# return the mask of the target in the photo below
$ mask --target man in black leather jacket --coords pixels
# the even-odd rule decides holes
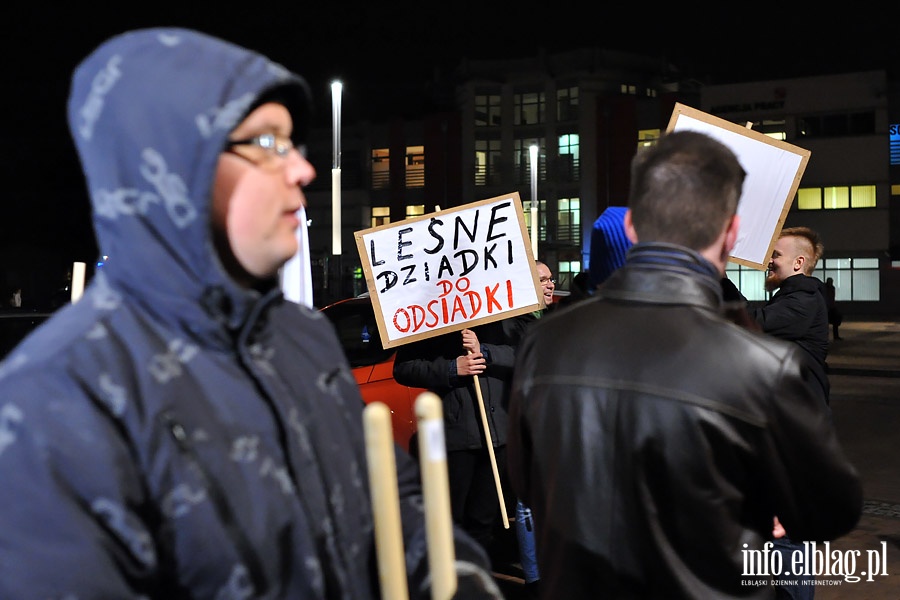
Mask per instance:
[[[764,306],[749,309],[749,314],[764,332],[780,339],[794,342],[802,348],[807,359],[807,366],[817,381],[826,404],[830,404],[830,383],[828,378],[826,359],[829,344],[827,306],[823,282],[812,275],[818,261],[824,253],[824,246],[817,232],[807,227],[784,228],[775,243],[767,269],[765,283],[766,290],[775,293]],[[812,600],[815,596],[815,587],[805,583],[813,577],[802,575],[795,586],[789,577],[789,584],[775,586],[777,599]],[[789,560],[795,552],[804,548],[803,543],[796,540],[791,531],[774,540],[775,548],[781,555],[783,560]]]
[[[862,491],[858,475],[840,448],[824,402],[802,363],[800,347],[738,326],[721,316],[721,276],[738,234],[737,206],[746,174],[731,150],[703,133],[684,131],[669,134],[634,158],[626,230],[635,243],[623,265],[587,301],[539,320],[528,330],[517,355],[510,408],[509,465],[513,490],[534,509],[543,598],[761,598],[771,596],[770,573],[763,573],[759,563],[770,554],[774,515],[799,540],[831,540],[852,530],[861,515]]]

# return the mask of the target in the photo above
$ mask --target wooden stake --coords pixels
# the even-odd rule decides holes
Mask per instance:
[[[502,522],[505,529],[509,529],[509,523],[500,479],[488,423],[478,376],[473,374],[474,380],[474,384],[484,431],[486,445],[489,453],[493,473],[499,501]]]
[[[432,600],[450,600],[456,592],[457,587],[450,501],[443,422],[443,412],[440,398],[432,392],[423,392],[417,398],[415,404],[421,472],[423,487],[430,573],[432,581]]]
[[[384,403],[372,402],[365,407],[363,415],[369,478],[372,497],[375,537],[382,599],[408,600],[405,560],[399,506],[399,498],[393,436],[390,418],[390,411]]]

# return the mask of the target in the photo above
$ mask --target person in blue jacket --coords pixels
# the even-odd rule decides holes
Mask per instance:
[[[315,309],[285,300],[278,284],[279,268],[298,251],[296,212],[306,203],[302,190],[316,174],[297,146],[305,142],[311,105],[305,80],[259,54],[192,30],[161,28],[127,32],[104,42],[75,69],[68,106],[69,125],[85,172],[99,248],[109,259],[78,301],[63,308],[10,353],[0,369],[0,598],[156,598],[376,599],[381,597],[362,421],[363,402],[330,322]],[[401,520],[410,598],[430,598],[426,533],[418,468],[400,448],[396,453]],[[462,530],[454,530],[458,597],[498,598],[486,554]]]

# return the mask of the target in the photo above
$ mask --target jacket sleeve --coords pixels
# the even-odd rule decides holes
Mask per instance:
[[[824,404],[808,369],[801,368],[800,348],[792,348],[778,380],[773,387],[774,398],[769,419],[770,450],[773,454],[767,462],[773,471],[767,475],[772,484],[777,515],[791,539],[807,541],[831,540],[845,534],[854,528],[862,512],[862,486],[857,472],[844,453],[837,438],[828,407]]]
[[[796,291],[779,297],[765,306],[753,308],[750,312],[755,320],[766,333],[782,339],[792,340],[800,337],[799,332],[808,331],[811,327],[812,319],[816,313],[815,304],[819,300],[813,295],[819,292]]]
[[[393,370],[394,379],[403,386],[418,387],[433,390],[452,388],[454,384],[451,380],[451,361],[455,370],[455,356],[451,359],[447,358],[438,351],[441,340],[433,338],[405,345],[399,347],[395,360]],[[461,342],[459,348],[459,355],[463,354]],[[442,339],[447,336],[437,336]]]

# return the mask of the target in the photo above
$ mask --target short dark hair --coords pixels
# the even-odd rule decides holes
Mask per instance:
[[[715,241],[730,218],[736,213],[746,173],[735,155],[726,145],[703,133],[685,130],[665,134],[655,145],[638,151],[632,162],[629,207],[632,213],[632,222],[640,242],[665,242],[681,245],[694,250],[703,250]]]

